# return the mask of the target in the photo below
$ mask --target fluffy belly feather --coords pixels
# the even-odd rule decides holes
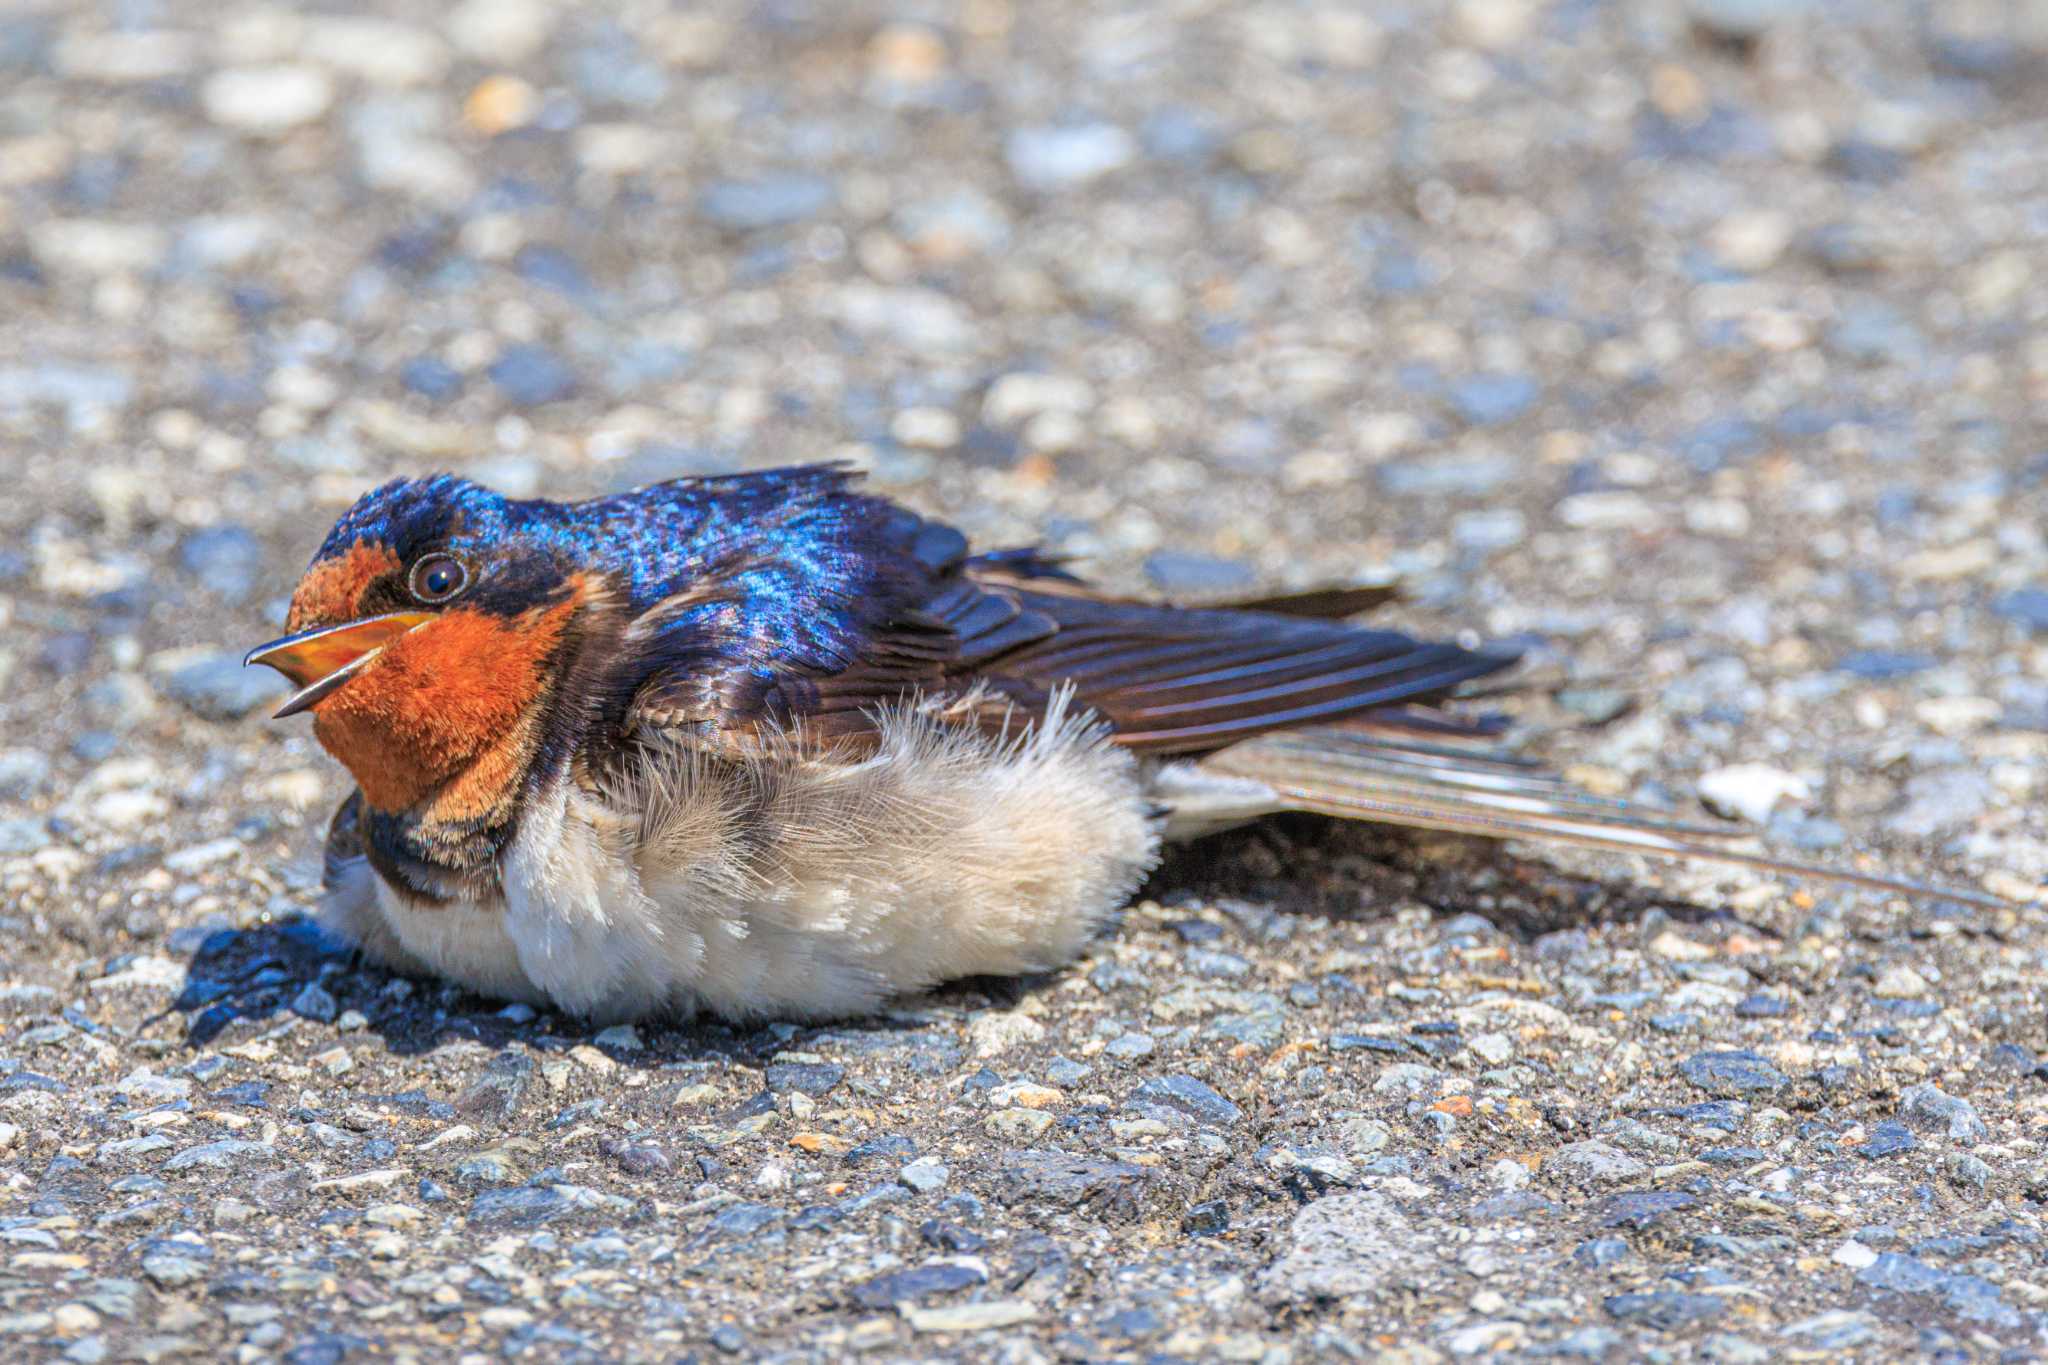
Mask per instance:
[[[856,763],[822,761],[790,747],[745,763],[716,762],[680,749],[653,756],[624,788],[594,796],[565,782],[531,804],[501,868],[501,899],[428,905],[404,899],[364,867],[336,880],[325,919],[379,960],[403,971],[431,971],[493,996],[549,1002],[572,1013],[608,1020],[709,1011],[727,1017],[836,1017],[868,1010],[890,997],[966,975],[1042,971],[1070,961],[1155,862],[1160,834],[1137,763],[1086,721],[1056,711],[1029,733],[1002,742],[907,708],[888,715],[874,756]]]

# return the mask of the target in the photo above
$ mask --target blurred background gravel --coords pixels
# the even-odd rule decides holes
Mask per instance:
[[[2048,437],[2048,5],[2008,3],[1670,2],[699,4],[463,0],[451,8],[27,2],[0,12],[0,1354],[22,1358],[569,1358],[1430,1359],[1502,1352],[1624,1359],[2036,1359],[2048,1324],[2042,882],[2048,879]],[[1399,576],[1405,625],[1517,640],[1563,690],[1521,702],[1539,750],[1597,789],[1708,803],[1768,824],[1785,847],[1959,875],[2024,902],[2002,915],[1673,869],[1282,822],[1179,857],[1089,962],[1048,982],[978,983],[842,1029],[608,1031],[357,970],[303,930],[320,828],[345,785],[300,725],[262,722],[282,684],[241,670],[327,523],[374,482],[436,468],[551,497],[830,456],[991,543],[1042,539],[1117,587],[1179,596]]]

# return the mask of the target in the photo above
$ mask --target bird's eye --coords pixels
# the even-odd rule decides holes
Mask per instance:
[[[462,591],[467,582],[467,572],[462,563],[449,555],[431,555],[421,559],[412,567],[408,582],[411,593],[421,602],[430,604],[446,601]]]

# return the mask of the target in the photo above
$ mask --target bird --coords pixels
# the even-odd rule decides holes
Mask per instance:
[[[1586,793],[1499,746],[1492,724],[1461,711],[1460,691],[1517,663],[1514,651],[1429,641],[1347,620],[1387,599],[1384,588],[1338,588],[1191,607],[1121,597],[1088,586],[1063,558],[1032,546],[975,552],[959,530],[868,491],[844,464],[813,464],[668,481],[581,502],[512,498],[451,474],[394,480],[364,495],[332,527],[291,595],[284,636],[248,653],[297,687],[275,715],[311,714],[314,737],[355,779],[327,830],[319,921],[376,965],[601,1022],[708,1015],[735,1021],[853,1017],[954,979],[1046,973],[1073,961],[1146,880],[1164,846],[1286,811],[1759,867],[1922,895],[1935,889],[1882,874],[1787,861],[1661,811]]]

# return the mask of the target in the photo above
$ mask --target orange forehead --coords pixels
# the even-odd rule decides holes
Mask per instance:
[[[357,617],[362,595],[372,581],[400,567],[400,561],[388,547],[370,542],[359,542],[348,547],[342,554],[320,561],[309,568],[294,591],[286,629],[295,632],[317,624],[336,623]]]

